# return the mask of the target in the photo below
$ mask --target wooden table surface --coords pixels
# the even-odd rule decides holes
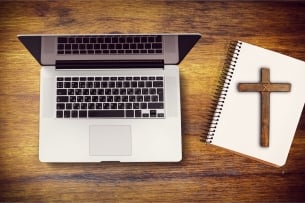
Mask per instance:
[[[241,40],[283,53],[305,61],[305,2],[235,2],[149,1],[28,1],[1,1],[0,8],[0,47],[0,193],[0,201],[74,201],[139,202],[148,201],[159,202],[244,201],[305,201],[305,115],[304,111],[299,123],[286,165],[281,168],[275,168],[200,142],[200,136],[203,132],[203,126],[208,123],[206,116],[213,99],[213,95],[226,53],[226,48],[231,40]],[[39,83],[40,66],[16,38],[16,34],[35,33],[158,33],[195,32],[201,33],[203,37],[191,51],[180,65],[183,148],[183,161],[179,163],[114,163],[92,164],[54,164],[40,163],[38,159]]]

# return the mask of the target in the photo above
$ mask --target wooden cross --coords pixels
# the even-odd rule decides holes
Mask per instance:
[[[242,92],[260,92],[261,94],[261,133],[260,142],[262,147],[269,147],[269,131],[270,109],[270,93],[273,92],[290,92],[291,88],[291,84],[289,83],[270,83],[270,70],[267,68],[261,68],[261,82],[259,83],[239,83],[238,86],[238,90]]]

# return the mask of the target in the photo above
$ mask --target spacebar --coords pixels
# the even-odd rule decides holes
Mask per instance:
[[[124,117],[124,110],[89,110],[88,113],[88,117]]]

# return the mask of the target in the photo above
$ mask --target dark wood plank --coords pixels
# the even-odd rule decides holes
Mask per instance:
[[[0,10],[0,47],[0,201],[80,201],[84,202],[101,201],[140,202],[147,201],[162,202],[239,201],[278,201],[305,201],[305,157],[305,120],[304,111],[297,129],[286,166],[280,168],[275,168],[203,143],[199,141],[204,127],[208,123],[207,115],[212,104],[214,91],[226,57],[227,48],[231,40],[241,40],[301,59],[305,61],[305,2],[213,2],[191,1],[74,1],[56,1],[1,1]],[[183,141],[183,161],[179,163],[133,163],[119,164],[115,163],[95,164],[47,164],[38,162],[39,84],[39,65],[18,41],[15,35],[23,33],[154,33],[157,32],[199,32],[204,36],[180,65]]]

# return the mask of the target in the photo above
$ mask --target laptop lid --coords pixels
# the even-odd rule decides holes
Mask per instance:
[[[100,35],[96,34],[76,35],[32,35],[18,35],[18,38],[38,62],[42,65],[55,65],[64,68],[70,68],[81,67],[96,68],[102,65],[109,68],[116,66],[121,67],[145,67],[145,63],[149,67],[170,64],[179,64],[190,50],[200,38],[201,34],[114,34],[104,34]]]

